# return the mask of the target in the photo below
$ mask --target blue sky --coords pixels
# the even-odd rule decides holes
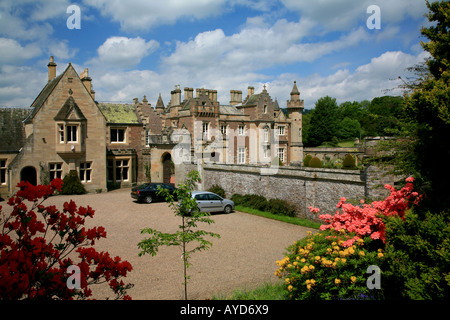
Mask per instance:
[[[224,0],[127,0],[83,0],[75,3],[65,0],[1,0],[0,5],[0,105],[25,107],[30,105],[47,81],[47,64],[51,55],[55,57],[58,74],[71,62],[79,72],[88,67],[97,101],[131,102],[134,97],[142,99],[145,94],[154,107],[160,92],[166,105],[174,86],[216,89],[221,104],[228,104],[231,90],[242,90],[245,98],[248,86],[254,86],[257,93],[266,85],[272,98],[277,98],[281,107],[285,107],[292,85],[296,81],[307,108],[311,108],[319,98],[328,95],[340,102],[369,99],[386,94],[385,89],[394,89],[399,83],[398,76],[405,76],[407,67],[422,62],[427,55],[420,46],[420,27],[428,25],[424,15],[427,10],[424,0]],[[80,9],[81,29],[68,29],[66,23],[71,14],[66,12],[69,5],[77,5]],[[371,4],[380,7],[381,29],[368,29],[366,23],[371,14],[366,11]],[[397,89],[389,94],[402,94]]]

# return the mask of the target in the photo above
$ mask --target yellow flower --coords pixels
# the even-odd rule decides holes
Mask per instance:
[[[378,254],[378,258],[380,258],[384,257],[384,254],[380,252]]]
[[[316,268],[312,265],[310,265],[309,268],[309,270],[313,270]]]
[[[302,258],[300,261],[300,262],[305,263],[306,262],[305,258]]]
[[[365,256],[365,252],[364,251],[360,251],[359,254],[361,256]]]
[[[354,283],[356,282],[356,277],[354,276],[351,277],[351,282]]]
[[[290,279],[288,278],[286,278],[285,281],[286,284],[289,284],[290,283]]]
[[[342,258],[341,261],[341,263],[344,263],[342,264],[346,263],[346,259],[344,258]]]
[[[319,256],[315,256],[315,257],[316,262],[320,262],[318,261],[322,258]]]
[[[312,286],[310,285],[312,284],[307,284],[307,290],[310,291]]]
[[[339,285],[341,282],[341,280],[337,278],[336,278],[334,282],[335,282],[336,285]]]
[[[287,288],[289,292],[290,290],[290,293],[293,289],[293,286],[291,285],[290,284]]]

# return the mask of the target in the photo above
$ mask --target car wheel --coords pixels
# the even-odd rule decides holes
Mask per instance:
[[[152,196],[149,195],[145,197],[145,202],[148,203],[152,203],[153,201],[153,200]]]
[[[232,212],[232,207],[230,205],[226,205],[228,206],[225,206],[224,211],[224,213],[228,214]]]

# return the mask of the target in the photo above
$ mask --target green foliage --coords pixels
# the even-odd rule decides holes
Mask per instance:
[[[386,299],[413,299],[417,300],[446,299],[450,298],[450,215],[448,211],[440,214],[425,213],[424,218],[410,210],[405,216],[405,221],[393,217],[388,219],[386,225],[386,259],[383,267],[383,285],[385,289]]]
[[[309,166],[315,168],[322,168],[323,165],[321,160],[317,157],[313,157],[309,162]]]
[[[308,136],[308,141],[311,146],[318,146],[326,141],[330,141],[332,137],[336,135],[338,124],[338,107],[335,99],[327,96],[319,99],[316,103],[314,111],[312,114]]]
[[[70,195],[85,194],[86,192],[84,185],[81,183],[80,179],[76,170],[72,170],[64,177],[63,181],[63,185],[60,194],[66,195]]]
[[[420,66],[412,68],[418,71],[420,77],[411,83],[405,83],[404,87],[409,91],[404,97],[403,112],[401,126],[395,134],[400,138],[395,141],[389,141],[380,144],[377,157],[371,160],[393,167],[392,174],[416,177],[419,187],[427,196],[421,205],[434,212],[440,212],[450,207],[450,198],[447,191],[447,185],[450,178],[450,171],[436,164],[436,158],[443,164],[450,163],[450,140],[445,137],[450,137],[450,80],[449,61],[450,44],[448,31],[450,27],[450,5],[448,1],[427,3],[429,10],[427,17],[430,21],[430,26],[422,29],[422,34],[428,38],[430,42],[422,43],[423,48],[431,54],[431,59],[427,60],[426,65],[428,69]]]
[[[303,166],[308,167],[309,165],[309,163],[312,158],[312,156],[308,154],[308,155],[305,156],[303,162]]]
[[[191,254],[195,252],[209,249],[213,244],[204,237],[213,237],[220,238],[219,234],[198,229],[198,223],[203,223],[210,224],[215,222],[209,218],[209,213],[200,212],[196,202],[192,197],[191,191],[194,189],[196,183],[200,181],[200,174],[196,171],[191,171],[187,176],[185,183],[178,185],[174,193],[170,194],[167,190],[161,188],[158,192],[164,196],[170,207],[181,220],[180,230],[174,233],[166,233],[149,228],[142,229],[140,234],[148,234],[151,236],[138,243],[138,248],[140,249],[139,256],[146,254],[156,255],[160,246],[177,246],[181,248],[184,267],[184,275],[185,299],[187,299],[187,285],[189,277],[187,275],[187,269],[190,265]],[[178,198],[178,203],[174,200]]]
[[[274,274],[284,279],[284,286],[291,299],[300,300],[315,299],[351,299],[362,300],[379,298],[382,293],[378,290],[368,290],[367,285],[367,268],[371,265],[380,265],[384,258],[382,250],[371,250],[371,241],[369,237],[360,240],[350,247],[343,246],[344,241],[353,236],[351,234],[345,235],[336,232],[324,231],[309,235],[290,246],[286,255],[282,260],[277,261],[279,268]]]
[[[291,217],[295,217],[296,215],[296,211],[295,207],[291,204],[284,200],[278,199],[269,199],[268,204],[267,202],[266,210],[274,214],[287,216]]]
[[[351,169],[355,167],[355,160],[353,156],[349,154],[347,154],[344,159],[343,162],[343,168],[347,169]]]
[[[208,190],[210,192],[212,192],[220,196],[220,197],[225,198],[225,192],[223,188],[216,184],[216,185],[211,186]]]
[[[236,194],[232,194],[231,200],[235,202],[235,205],[239,205],[244,207],[256,209],[256,210],[269,212],[278,215],[282,215],[292,217],[296,217],[296,211],[295,206],[288,202],[284,200],[278,199],[271,199],[267,200],[264,196],[254,194],[244,195]]]
[[[343,140],[353,139],[358,137],[359,138],[360,136],[361,126],[358,120],[349,118],[350,117],[345,117],[339,124],[337,133],[339,138]]]

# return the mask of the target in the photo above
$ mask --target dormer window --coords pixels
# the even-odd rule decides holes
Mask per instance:
[[[57,134],[59,143],[63,144],[64,143],[79,143],[79,126],[78,124],[74,124],[58,123],[57,126]]]

